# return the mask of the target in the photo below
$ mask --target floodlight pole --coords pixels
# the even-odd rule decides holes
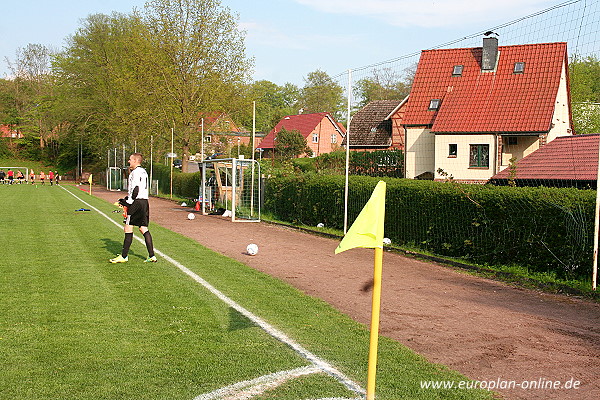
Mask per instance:
[[[599,235],[600,223],[599,224],[600,214],[600,142],[598,147],[598,154],[597,179],[596,196],[595,213],[594,236],[593,266],[592,279],[592,287],[595,292],[597,285],[598,256]]]
[[[172,127],[171,130],[171,143],[170,172],[170,197],[172,200],[173,194],[173,170],[174,156],[173,158],[174,150],[174,127]]]
[[[250,215],[253,216],[254,208],[254,190],[255,168],[255,142],[256,120],[256,105],[254,100],[253,102],[253,116],[252,139],[252,148],[251,155],[252,159],[251,184]]]
[[[201,123],[201,160],[202,162],[205,158],[204,149],[204,119],[202,116]]]
[[[344,234],[348,233],[347,232],[348,222],[348,206],[349,184],[349,160],[350,138],[350,122],[351,100],[351,79],[352,71],[350,68],[348,71],[348,92],[347,117],[346,140],[346,151],[345,174],[345,186],[344,209]]]
[[[152,188],[153,168],[153,135],[151,135],[150,146],[150,189]],[[158,189],[157,187],[157,191],[158,193]]]

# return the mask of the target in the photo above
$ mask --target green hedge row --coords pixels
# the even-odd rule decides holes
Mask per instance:
[[[173,193],[180,197],[192,199],[198,198],[199,193],[199,189],[201,185],[201,172],[189,173],[183,173],[178,169],[173,169]],[[153,180],[158,180],[159,190],[162,193],[170,193],[170,177],[171,171],[170,167],[160,164],[153,164]]]
[[[592,260],[595,191],[559,188],[527,188],[497,187],[486,185],[467,185],[450,182],[439,182],[384,178],[387,183],[385,234],[396,244],[413,246],[436,254],[462,258],[485,264],[526,266],[532,270],[541,272],[556,271],[560,276],[573,277],[590,276]],[[320,222],[331,228],[343,229],[344,189],[344,177],[306,174],[300,176],[272,177],[266,182],[265,209],[281,220],[315,226]],[[354,220],[368,199],[379,178],[351,176],[350,180],[349,213],[350,224]]]

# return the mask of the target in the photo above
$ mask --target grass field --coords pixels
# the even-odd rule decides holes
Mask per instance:
[[[142,263],[147,254],[143,244],[134,240],[127,264],[111,265],[106,261],[120,251],[122,240],[121,215],[113,212],[115,207],[72,186],[0,185],[0,237],[2,241],[0,272],[0,399],[303,399],[357,399],[366,385],[368,330],[320,300],[304,295],[289,285],[215,253],[186,238],[155,225],[151,227],[160,262],[150,265]],[[394,341],[381,338],[377,382],[377,399],[470,399],[493,398],[487,390],[421,389],[420,382],[434,380],[458,382],[467,378],[442,366],[432,364]],[[246,392],[234,394],[243,385]],[[92,211],[75,211],[83,207]]]

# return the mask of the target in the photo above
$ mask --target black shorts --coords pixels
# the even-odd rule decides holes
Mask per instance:
[[[147,227],[149,223],[149,204],[147,199],[136,199],[133,203],[127,207],[127,217],[125,223],[128,225],[136,226],[140,227],[143,226]]]

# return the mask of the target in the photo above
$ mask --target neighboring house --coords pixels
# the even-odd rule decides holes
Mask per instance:
[[[598,157],[600,134],[586,134],[584,135],[574,135],[559,137],[551,142],[518,161],[514,170],[507,168],[492,177],[490,183],[498,185],[508,185],[511,180],[517,186],[542,186],[587,188],[596,189],[598,166]]]
[[[13,129],[14,125],[2,124],[0,126],[0,137],[5,138],[24,138],[23,134],[19,131]]]
[[[250,132],[243,127],[236,124],[228,114],[220,111],[214,111],[216,112],[204,113],[199,114],[199,121],[198,132],[202,131],[202,120],[204,125],[204,140],[206,148],[205,150],[206,156],[210,156],[214,151],[219,152],[223,151],[222,146],[226,145],[230,147],[234,147],[239,144],[248,145],[252,145],[252,132]],[[259,143],[264,136],[262,133],[255,133],[255,145]]]
[[[336,121],[329,113],[318,113],[291,115],[282,118],[278,123],[264,138],[257,147],[264,151],[263,157],[268,157],[272,156],[277,135],[282,129],[289,131],[298,131],[306,140],[308,145],[313,152],[313,156],[317,156],[321,154],[328,153],[340,148],[345,132],[344,127]]]
[[[510,158],[521,159],[557,137],[572,134],[572,126],[569,89],[567,43],[553,43],[505,46],[498,46],[498,38],[487,37],[483,39],[483,47],[423,51],[417,69],[403,121],[405,130],[406,178],[432,177],[442,179],[439,169],[460,182],[483,183],[508,165]]]
[[[401,101],[397,100],[379,100],[370,102],[352,116],[350,127],[349,140],[351,150],[370,151],[379,150],[400,149],[404,149],[404,129],[402,125],[402,119],[406,106],[408,97]],[[346,146],[346,138],[341,145]]]

